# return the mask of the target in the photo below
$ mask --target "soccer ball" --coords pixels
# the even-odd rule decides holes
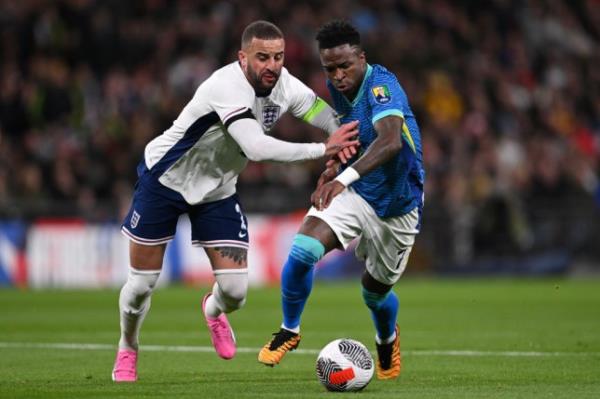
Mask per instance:
[[[374,361],[368,349],[361,343],[355,340],[349,339],[338,339],[331,342],[324,347],[319,354],[317,359],[316,370],[319,380],[325,387],[328,391],[356,391],[361,390],[366,387],[372,378],[374,370]]]

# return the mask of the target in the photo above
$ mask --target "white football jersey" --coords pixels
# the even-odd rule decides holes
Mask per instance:
[[[171,127],[162,134],[151,141],[145,148],[145,163],[150,172],[165,186],[180,193],[188,203],[195,204],[223,199],[235,193],[235,186],[239,174],[247,164],[247,160],[236,141],[227,133],[227,127],[236,120],[253,116],[265,131],[269,130],[285,111],[289,111],[298,118],[307,113],[318,98],[314,92],[283,68],[279,80],[268,97],[257,97],[255,91],[246,78],[238,62],[234,62],[217,70],[199,86],[190,102],[186,105]]]

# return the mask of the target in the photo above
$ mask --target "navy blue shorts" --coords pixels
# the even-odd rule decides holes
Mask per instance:
[[[122,232],[134,242],[145,245],[157,245],[166,243],[174,238],[179,215],[188,214],[191,224],[192,244],[196,246],[209,247],[226,246],[248,248],[249,240],[247,226],[247,219],[241,207],[237,194],[221,200],[195,205],[188,204],[180,194],[166,187],[155,181],[151,181],[150,175],[137,181],[131,207],[122,225]]]

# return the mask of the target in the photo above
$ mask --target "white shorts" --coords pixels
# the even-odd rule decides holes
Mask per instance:
[[[378,217],[372,207],[350,187],[335,197],[329,207],[320,212],[312,206],[306,216],[312,216],[323,220],[334,232],[342,246],[346,249],[353,239],[358,237],[358,242],[355,252],[357,258],[365,261],[367,271],[376,280],[384,284],[391,285],[397,282],[406,267],[411,250],[418,232],[419,212],[417,208],[402,216],[386,218]]]

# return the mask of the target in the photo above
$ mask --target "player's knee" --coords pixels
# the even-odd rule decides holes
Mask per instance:
[[[379,293],[371,291],[363,287],[362,290],[362,296],[365,303],[369,309],[376,310],[380,308],[384,303],[390,293],[389,291],[385,293]]]
[[[145,297],[150,295],[156,285],[160,274],[160,270],[154,271],[146,271],[130,268],[127,284],[129,285],[132,292],[137,296],[141,296]]]
[[[152,271],[144,271],[130,268],[126,284],[124,286],[121,291],[120,298],[120,304],[123,308],[132,312],[136,312],[143,308],[144,303],[146,303],[156,285],[160,274],[160,270]]]
[[[294,237],[290,254],[293,257],[299,260],[304,264],[313,265],[321,259],[325,252],[325,247],[320,241],[315,238],[299,233]]]
[[[248,284],[248,278],[247,269],[229,269],[215,272],[215,278],[217,282],[214,287],[213,292],[220,301],[222,306],[222,310],[227,313],[239,309],[245,304],[246,300]]]

